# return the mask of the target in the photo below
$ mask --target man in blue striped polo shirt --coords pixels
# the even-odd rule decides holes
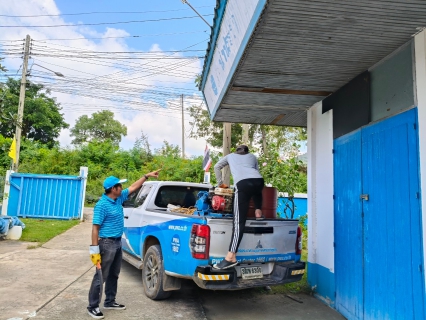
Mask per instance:
[[[125,306],[115,301],[117,290],[117,282],[121,267],[122,255],[121,242],[124,226],[124,217],[122,204],[127,199],[129,195],[138,190],[149,177],[153,177],[158,178],[159,170],[145,175],[135,182],[129,188],[122,190],[122,184],[128,180],[121,180],[113,176],[106,178],[103,184],[105,192],[94,208],[92,232],[92,244],[90,248],[91,259],[94,265],[101,264],[102,273],[105,284],[105,298],[104,305],[105,309],[124,310]],[[97,271],[92,281],[89,293],[89,305],[87,308],[89,315],[96,319],[104,319],[103,313],[99,310],[101,282]]]

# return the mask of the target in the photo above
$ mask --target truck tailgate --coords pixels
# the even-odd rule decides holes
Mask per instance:
[[[291,261],[296,259],[295,250],[298,224],[298,220],[293,220],[275,219],[258,221],[254,220],[247,220],[243,237],[237,253],[237,258],[240,263],[243,262],[251,263],[256,262],[260,263],[269,262],[278,262]],[[232,227],[233,221],[229,218],[225,219],[211,218],[207,218],[211,230],[210,234],[211,238],[210,243],[210,263],[216,263],[222,260],[228,251],[232,233]]]

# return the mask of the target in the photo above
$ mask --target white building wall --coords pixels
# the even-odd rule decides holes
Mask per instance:
[[[415,36],[415,53],[416,87],[418,114],[419,140],[420,162],[420,169],[422,197],[422,216],[423,238],[423,246],[424,266],[426,266],[426,214],[426,148],[426,31],[423,31]]]
[[[330,304],[333,304],[335,288],[334,275],[334,216],[333,183],[333,123],[332,110],[322,114],[322,101],[312,106],[308,113],[308,280],[311,286],[314,287],[319,296],[324,299]]]

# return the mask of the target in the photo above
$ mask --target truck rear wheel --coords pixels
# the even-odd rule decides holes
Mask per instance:
[[[144,289],[146,296],[153,300],[159,300],[166,299],[171,296],[171,291],[164,291],[163,286],[164,278],[165,278],[161,248],[159,245],[152,245],[147,251],[144,258],[143,262],[142,277]]]

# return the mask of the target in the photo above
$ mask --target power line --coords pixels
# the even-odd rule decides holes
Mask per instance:
[[[117,65],[126,66],[127,68],[125,68],[121,67],[122,70],[133,70],[132,68],[128,68],[130,66],[121,64],[110,62],[110,63],[107,61],[103,63],[99,63],[95,62],[97,60],[87,61],[83,58],[85,57],[75,58],[80,60],[71,59],[69,58],[61,57],[61,60],[65,60],[70,61],[87,64],[93,65],[97,65],[109,67],[118,68]],[[13,57],[9,57],[10,60]],[[21,57],[17,57],[15,58],[19,58]],[[104,76],[100,76],[98,77],[102,77]],[[195,62],[196,60],[192,61]]]
[[[109,75],[107,75],[101,76],[104,78],[113,76],[125,72],[126,70],[130,70],[127,68],[120,71],[116,72],[115,72]],[[181,50],[186,50],[204,42],[208,40],[209,39],[206,39],[202,41],[187,47],[186,47]],[[159,59],[157,59],[150,62],[147,62],[139,66],[139,68],[143,67],[144,66],[152,64],[154,62],[159,61]],[[176,54],[174,53],[170,55],[167,56],[172,56]],[[61,45],[56,45],[59,46],[63,46]],[[52,44],[55,45],[57,44]],[[100,76],[96,77],[97,78]]]
[[[160,36],[167,36],[184,34],[205,33],[209,31],[207,30],[201,30],[199,31],[183,32],[167,33],[151,34],[131,35],[127,36],[105,37],[93,37],[87,38],[83,37],[79,38],[53,38],[34,40],[43,43],[49,43],[45,41],[64,41],[85,40],[93,40],[114,39],[135,38],[145,37]],[[0,42],[20,42],[24,41],[22,39],[18,40],[14,40],[0,39]]]
[[[4,39],[0,40],[0,41],[9,42],[20,42],[25,41],[23,39],[15,40],[9,40]]]
[[[95,76],[96,77],[101,77],[105,78],[109,75],[101,76],[95,74],[82,71],[74,69],[51,63],[48,62],[43,60],[38,59],[34,59],[32,60],[36,60],[39,62],[51,65],[69,70],[75,71],[77,72]],[[139,84],[140,86],[147,87],[164,89],[171,90],[169,89],[174,89],[182,91],[195,91],[192,89],[188,89],[176,87],[168,87],[151,85],[143,84]],[[75,77],[73,77],[73,78],[90,81],[94,80],[95,79],[90,79]],[[67,78],[69,78],[68,75]],[[115,79],[117,78],[112,78]]]
[[[178,69],[184,65],[197,61],[202,57],[196,56],[173,56],[177,53],[191,52],[191,51],[196,49],[189,49],[206,41],[204,40],[181,50],[160,51],[140,52],[105,52],[86,50],[82,50],[78,48],[56,44],[49,44],[42,46],[38,45],[36,41],[33,45],[32,55],[38,57],[50,57],[82,63],[86,63],[102,65],[116,68],[120,65],[125,68],[119,68],[123,70],[115,73],[117,74],[124,72],[124,70],[134,71],[135,66],[139,71],[143,66],[151,64],[157,61],[171,59],[183,61],[189,61],[184,63],[178,62],[173,69]],[[13,49],[3,49],[4,55],[14,56],[15,55],[21,56],[22,54],[20,47]],[[150,60],[147,62],[142,64],[133,62],[129,60]],[[77,50],[67,50],[51,47],[52,46],[56,46],[68,48]],[[111,60],[111,55],[113,59],[122,63],[104,61],[108,59]],[[154,69],[158,69],[163,67],[158,65]],[[163,53],[172,52],[171,56]],[[92,61],[97,61],[102,63],[93,63]],[[148,71],[154,71],[150,67]],[[195,73],[194,74],[190,73],[191,77],[193,77]],[[89,58],[91,61],[85,61]],[[84,61],[80,61],[80,59],[84,59]],[[199,69],[194,67],[197,71]]]
[[[171,10],[149,11],[120,11],[116,12],[112,11],[96,11],[92,12],[70,13],[53,14],[33,15],[0,15],[0,16],[4,17],[21,18],[44,17],[48,17],[69,16],[81,15],[102,14],[131,14],[152,13],[177,12],[178,11],[188,11],[188,9],[173,9],[175,10]],[[212,6],[200,6],[196,8],[203,8],[210,7]]]
[[[177,70],[184,67],[188,67],[191,63],[192,64],[199,61],[195,59],[180,61],[176,63],[168,65],[163,65],[153,66],[149,68],[145,69],[138,69],[131,65],[127,65],[111,62],[101,63],[97,60],[84,60],[84,57],[73,59],[62,57],[61,60],[74,61],[72,62],[83,63],[93,65],[98,65],[108,67],[121,69],[123,71],[129,71],[135,73],[137,72],[144,73],[152,72],[160,70],[160,71],[155,73],[155,74],[174,75],[181,77],[188,77],[194,78],[198,74],[197,71],[190,72],[182,71]],[[112,77],[108,75],[103,76],[101,75],[91,79],[80,78],[80,80],[87,81],[93,80],[100,77],[105,78],[109,78],[109,80],[121,80],[125,75],[119,77],[115,76]],[[128,79],[123,82],[129,82],[132,79]],[[173,71],[178,71],[178,74],[173,72]],[[164,69],[167,67],[169,69]]]
[[[189,16],[185,17],[181,17],[167,18],[157,19],[139,20],[123,21],[115,22],[111,22],[89,23],[73,24],[51,25],[17,25],[13,26],[7,25],[0,25],[0,28],[14,28],[19,27],[36,28],[40,28],[63,27],[73,27],[86,26],[107,25],[126,24],[135,23],[156,22],[163,21],[180,20],[187,19],[200,18],[197,16]],[[207,16],[211,16],[214,14],[207,14],[209,15],[204,15]]]
[[[130,72],[126,77],[117,74],[124,72],[124,70],[104,76],[100,76],[75,69],[62,67],[73,71],[87,74],[96,77],[91,79],[85,77],[68,76],[64,78],[54,78],[51,74],[44,71],[32,70],[31,76],[42,80],[39,84],[44,85],[46,90],[53,92],[82,97],[116,103],[122,107],[104,106],[98,106],[79,104],[74,107],[67,105],[63,107],[67,110],[77,112],[81,110],[84,114],[91,110],[99,110],[99,108],[112,108],[129,112],[150,112],[168,116],[170,112],[182,110],[177,101],[183,90],[194,92],[192,96],[187,98],[189,103],[199,103],[203,100],[195,94],[195,89],[186,89],[175,87],[164,87],[144,85],[138,80],[156,75],[172,76],[182,78],[195,78],[196,71],[178,70],[183,67],[188,68],[188,65],[199,61],[197,56],[176,57],[175,54],[194,51],[189,49],[205,41],[205,40],[180,50],[166,51],[136,52],[132,51],[114,52],[107,52],[87,50],[55,44],[38,45],[39,41],[34,42],[31,55],[37,56],[54,56],[66,60],[82,63],[99,64],[95,62],[103,61],[100,65],[117,68],[117,64],[121,65]],[[19,44],[13,44],[0,47],[0,51],[12,56],[23,55]],[[125,60],[129,58],[145,59],[149,61],[143,64]],[[177,61],[163,60],[167,58],[182,58]],[[104,61],[105,56],[116,61]],[[36,60],[43,63],[52,64],[37,58]],[[176,81],[157,81],[174,83]],[[66,47],[62,49],[57,47]]]
[[[89,91],[84,89],[78,90],[69,86],[64,88],[58,88],[52,87],[50,83],[41,83],[48,89],[55,92],[59,92],[77,96],[80,96],[102,100],[112,101],[122,103],[141,106],[151,105],[157,108],[162,106],[160,105],[168,106],[168,109],[179,109],[179,105],[170,101],[163,99],[167,99],[166,95],[159,101],[159,97],[155,98],[151,97],[152,98],[147,97],[148,101],[142,100],[141,96],[137,95],[125,94],[125,93],[121,96],[116,92],[111,92],[111,90],[103,91],[97,93],[95,89]],[[194,101],[200,101],[200,99],[194,99],[193,97],[189,100]],[[176,94],[174,94],[175,99],[177,99]],[[131,100],[132,98],[137,100]],[[157,103],[153,104],[153,101]]]
[[[161,51],[163,50],[157,51],[144,51],[146,52],[138,51],[100,51],[84,50],[67,51],[69,54],[69,52],[74,53],[84,53],[105,54],[146,54],[167,53],[175,53],[199,51],[206,51],[202,49],[194,49],[192,50],[177,50]],[[35,46],[34,49],[45,47],[43,48],[50,48],[47,46]],[[72,47],[63,45],[57,45],[60,46],[71,48],[75,48],[76,47]],[[60,51],[59,49],[55,49],[56,51]],[[43,50],[38,49],[39,51],[43,51],[45,50]],[[45,51],[46,52],[51,52],[50,49],[49,51]]]
[[[60,38],[48,39],[44,39],[36,40],[41,42],[50,41],[63,41],[68,40],[66,41],[81,40],[95,40],[110,39],[131,38],[149,37],[156,36],[166,36],[173,35],[188,34],[201,33],[205,33],[209,31],[207,30],[199,30],[201,31],[184,32],[168,33],[152,34],[132,35],[127,36],[107,37],[103,37],[83,38],[85,37],[79,38]],[[9,40],[0,40],[1,41],[11,41]]]
[[[105,84],[88,84],[81,86],[75,82],[65,82],[62,84],[57,85],[54,83],[43,81],[38,83],[47,85],[54,91],[62,91],[73,92],[75,95],[79,95],[81,91],[86,94],[88,90],[90,90],[90,94],[96,96],[101,96],[110,100],[115,100],[119,99],[121,101],[125,100],[132,103],[139,104],[142,97],[143,96],[145,100],[159,101],[163,103],[165,99],[177,99],[182,91],[175,87],[175,92],[169,92],[154,90],[147,88],[140,88],[133,86],[117,86]],[[187,100],[200,101],[202,97],[196,97],[192,96]],[[50,78],[36,76],[39,78],[51,80]],[[135,99],[138,101],[131,100],[129,99]]]

